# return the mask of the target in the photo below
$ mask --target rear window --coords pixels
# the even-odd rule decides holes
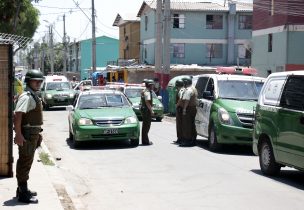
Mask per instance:
[[[71,87],[69,82],[50,82],[46,84],[46,90],[61,90],[70,89]]]
[[[220,80],[219,82],[218,80],[219,94],[219,98],[227,99],[240,100],[258,100],[258,97],[263,85],[263,82],[250,81],[234,80]]]

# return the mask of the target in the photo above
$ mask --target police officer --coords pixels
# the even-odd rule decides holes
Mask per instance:
[[[197,133],[196,134],[195,122],[195,118],[197,110],[196,111],[196,106],[197,90],[192,85],[192,78],[190,77],[186,77],[182,79],[184,80],[185,88],[184,92],[182,96],[182,108],[183,106],[182,113],[182,135],[183,137],[180,146],[192,146],[195,144]]]
[[[143,121],[142,126],[142,145],[150,145],[154,144],[150,141],[149,140],[148,133],[150,129],[151,125],[151,118],[154,114],[152,107],[153,105],[153,101],[152,94],[153,90],[154,82],[153,80],[144,80],[146,88],[142,93],[141,98],[141,104],[140,102],[141,108],[141,112]]]
[[[181,98],[183,93],[185,89],[183,80],[179,79],[175,82],[176,94],[176,128],[177,140],[173,142],[176,144],[180,144],[181,143],[182,135],[182,126],[181,128],[182,122],[181,123],[182,118],[182,114],[183,106]]]
[[[18,185],[16,193],[17,198],[20,202],[29,203],[37,203],[38,201],[35,196],[37,196],[37,193],[28,189],[27,182],[29,178],[29,174],[33,161],[36,148],[40,145],[42,138],[40,134],[42,130],[41,125],[42,127],[43,122],[42,113],[42,104],[40,99],[37,95],[37,91],[40,89],[41,83],[43,80],[43,74],[38,70],[29,70],[25,76],[26,89],[19,97],[16,105],[14,118],[15,138],[14,142],[18,145],[19,155],[19,159],[17,160],[16,171],[16,176]]]

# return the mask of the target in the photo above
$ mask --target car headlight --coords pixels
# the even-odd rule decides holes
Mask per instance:
[[[133,117],[129,117],[125,119],[125,124],[136,124],[138,122],[136,117],[132,116]]]
[[[79,125],[93,125],[93,123],[90,119],[84,118],[80,118],[78,122]]]
[[[226,124],[232,124],[232,121],[230,116],[228,112],[223,108],[219,108],[218,111],[218,116],[221,123]]]
[[[53,98],[52,97],[52,95],[50,94],[46,94],[46,98],[49,99]]]
[[[70,98],[74,98],[74,93],[70,93],[69,96]]]

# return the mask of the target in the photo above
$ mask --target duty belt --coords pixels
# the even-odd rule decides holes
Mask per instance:
[[[39,133],[43,131],[44,130],[40,127],[42,126],[34,126],[24,125],[26,126],[22,126],[22,130],[29,131],[27,132],[34,133]]]

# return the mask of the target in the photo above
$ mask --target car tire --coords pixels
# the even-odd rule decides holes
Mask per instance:
[[[131,146],[136,147],[139,145],[139,139],[131,139]]]
[[[263,174],[269,176],[273,176],[277,175],[280,171],[281,165],[277,163],[276,162],[274,156],[272,147],[269,141],[265,140],[263,140],[259,148],[259,161],[261,170]]]
[[[213,124],[211,124],[211,126],[209,130],[208,141],[208,146],[210,151],[216,152],[220,150],[221,148],[221,144],[218,143],[217,139],[217,135]]]
[[[156,117],[156,121],[159,122],[161,122],[163,118],[161,117]]]
[[[50,109],[50,106],[47,104],[43,102],[43,108],[46,112],[47,111]]]
[[[70,132],[69,137],[69,138],[71,142],[71,146],[74,148],[79,148],[81,143],[82,142],[80,142],[76,140],[74,135]]]

